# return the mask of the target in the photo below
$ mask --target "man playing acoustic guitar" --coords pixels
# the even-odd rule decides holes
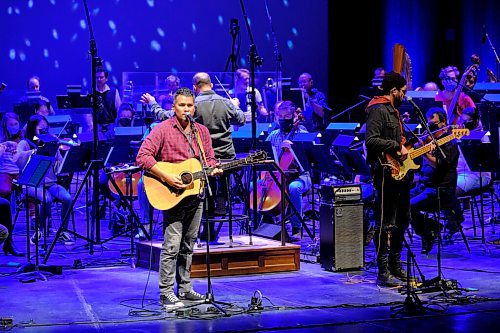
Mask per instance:
[[[157,125],[145,139],[141,146],[136,159],[139,166],[145,171],[171,188],[183,191],[193,184],[188,184],[177,174],[167,172],[163,170],[158,162],[180,163],[189,159],[197,159],[202,160],[205,167],[215,167],[208,175],[215,176],[222,174],[222,169],[217,168],[209,132],[206,127],[191,120],[195,112],[193,92],[186,88],[180,88],[175,92],[173,109],[175,113],[175,117],[168,119]],[[190,274],[193,252],[193,247],[198,234],[202,214],[203,204],[201,198],[202,192],[184,197],[178,204],[167,210],[166,225],[160,259],[159,278],[160,302],[168,311],[183,306],[182,300],[193,301],[204,301],[204,296],[194,291],[190,278]],[[174,292],[174,281],[177,281],[177,296]]]

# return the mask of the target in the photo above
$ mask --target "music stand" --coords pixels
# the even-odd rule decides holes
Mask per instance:
[[[485,244],[484,219],[483,185],[488,185],[482,183],[482,172],[495,172],[495,158],[491,158],[494,156],[494,146],[489,142],[483,142],[481,141],[486,134],[484,131],[471,131],[470,135],[461,139],[460,149],[462,152],[464,158],[471,171],[475,172],[479,172],[480,187],[479,188],[481,212],[479,219],[481,227],[481,236],[482,244]]]
[[[113,145],[113,150],[105,165],[109,164],[113,165],[121,163],[127,163],[134,162],[137,151],[131,147],[130,142],[133,141],[139,141],[143,138],[145,131],[146,133],[147,128],[143,126],[137,127],[114,127],[115,135]]]
[[[241,127],[232,126],[233,130],[232,135],[233,143],[236,153],[247,153],[252,150],[252,130],[251,126],[245,125]],[[258,123],[256,129],[257,143],[261,143],[265,140],[272,129],[272,123]]]
[[[39,155],[32,155],[22,171],[17,181],[21,186],[25,186],[25,199],[26,209],[28,209],[28,187],[33,187],[35,190],[35,197],[37,197],[37,190],[49,169],[55,161],[54,157]],[[26,219],[27,229],[26,233],[27,243],[27,254],[28,262],[19,268],[17,272],[27,272],[33,270],[32,275],[32,279],[28,280],[36,280],[37,278],[44,281],[48,279],[40,272],[39,257],[39,249],[38,245],[40,239],[36,236],[35,247],[35,266],[30,261],[30,227],[29,214],[26,212]],[[38,235],[39,227],[39,218],[37,210],[35,210],[35,231]]]

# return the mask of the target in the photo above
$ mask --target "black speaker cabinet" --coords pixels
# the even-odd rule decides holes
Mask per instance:
[[[253,233],[253,235],[258,236],[265,238],[281,241],[281,225],[279,224],[262,223]],[[288,234],[285,229],[285,242],[290,242],[290,238]]]
[[[320,207],[320,262],[322,267],[326,270],[333,270],[337,271],[346,270],[357,270],[364,266],[363,222],[363,205],[361,201],[354,203],[344,203],[340,204],[332,203],[322,203]]]

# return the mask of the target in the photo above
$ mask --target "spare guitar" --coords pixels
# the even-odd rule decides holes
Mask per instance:
[[[160,180],[151,174],[146,172],[144,174],[144,184],[147,197],[151,205],[158,210],[168,210],[176,206],[180,201],[189,196],[201,194],[202,188],[202,180],[205,176],[199,159],[191,158],[179,163],[158,162],[157,165],[161,170],[165,172],[179,175],[185,185],[189,186],[184,189],[177,189]],[[237,160],[222,164],[217,167],[223,170],[227,170],[239,167],[245,165],[252,165],[267,159],[267,153],[264,151],[257,151],[242,159]],[[214,168],[205,168],[207,174],[211,173]]]
[[[396,180],[402,180],[406,176],[409,171],[418,169],[420,166],[415,163],[413,160],[420,156],[431,151],[432,146],[432,142],[418,148],[412,148],[408,149],[408,153],[407,158],[403,160],[393,157],[389,154],[385,154],[385,163],[381,163],[384,165],[389,165],[391,168],[391,173],[392,177]],[[437,140],[438,147],[454,139],[459,139],[464,136],[468,136],[470,133],[469,129],[452,129],[452,133],[448,135]]]

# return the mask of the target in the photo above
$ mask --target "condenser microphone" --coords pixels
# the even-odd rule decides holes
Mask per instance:
[[[194,118],[193,117],[190,113],[185,113],[186,119],[190,122],[194,124],[195,122]]]

